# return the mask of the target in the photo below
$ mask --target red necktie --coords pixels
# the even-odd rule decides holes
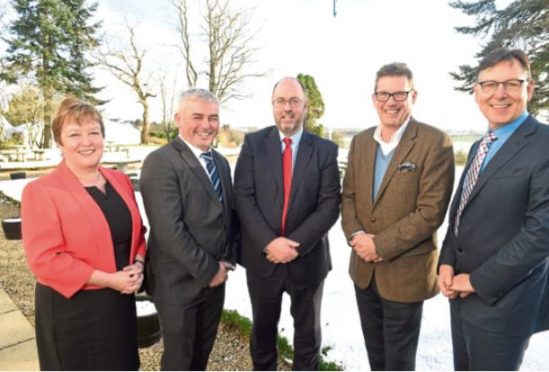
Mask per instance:
[[[290,196],[291,187],[292,169],[292,165],[293,159],[291,146],[292,142],[291,138],[284,138],[283,141],[285,144],[285,148],[283,152],[283,175],[284,197],[283,203],[282,224],[282,235],[285,235],[286,219],[287,215]]]

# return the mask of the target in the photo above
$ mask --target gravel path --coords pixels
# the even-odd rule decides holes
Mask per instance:
[[[0,285],[8,294],[32,325],[34,325],[34,277],[27,267],[21,242],[20,240],[5,240],[3,233],[0,233]],[[208,366],[208,370],[251,370],[251,361],[249,356],[248,337],[243,335],[237,326],[221,324],[218,335]],[[140,349],[141,366],[142,370],[159,370],[162,343],[160,342],[146,349]],[[0,218],[19,216],[19,207],[0,195]],[[285,364],[283,368],[287,369],[289,366]]]

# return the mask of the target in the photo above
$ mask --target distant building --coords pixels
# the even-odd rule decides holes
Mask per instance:
[[[126,122],[116,122],[112,120],[104,119],[105,133],[105,140],[117,144],[140,144],[141,141],[140,132],[133,124]]]

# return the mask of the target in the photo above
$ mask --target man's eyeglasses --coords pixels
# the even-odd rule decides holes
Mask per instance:
[[[503,85],[504,90],[508,93],[518,93],[521,88],[523,83],[528,80],[522,79],[511,79],[509,80],[499,82],[493,80],[479,81],[478,83],[481,88],[482,92],[486,94],[493,94],[497,89],[500,84]]]
[[[377,100],[381,102],[386,102],[392,97],[393,97],[395,101],[400,102],[405,101],[410,93],[413,92],[413,88],[412,90],[406,91],[401,91],[392,93],[386,92],[380,91],[382,92],[375,92],[374,94]]]
[[[286,106],[286,103],[289,103],[292,108],[295,108],[299,106],[303,101],[302,99],[295,97],[287,100],[283,98],[277,98],[272,101],[274,105],[281,108]]]

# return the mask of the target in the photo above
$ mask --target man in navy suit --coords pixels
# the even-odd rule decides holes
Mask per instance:
[[[482,140],[473,145],[450,211],[449,228],[441,251],[438,283],[442,293],[450,299],[452,336],[455,370],[518,370],[532,334],[549,328],[548,297],[549,213],[549,128],[527,113],[527,103],[533,95],[534,87],[527,56],[520,50],[499,49],[486,56],[479,65],[474,90],[475,99],[483,115],[487,118],[489,130]]]
[[[305,92],[299,81],[294,78],[284,78],[275,85],[272,97],[273,112],[276,125],[257,131],[246,136],[235,170],[235,199],[237,212],[241,221],[241,242],[240,263],[246,268],[247,282],[253,310],[253,325],[250,346],[254,370],[277,370],[276,340],[283,292],[287,292],[291,299],[291,313],[294,319],[294,370],[318,370],[321,339],[320,309],[324,279],[331,267],[327,233],[338,217],[340,184],[338,172],[337,157],[338,150],[335,144],[302,129],[307,107]]]

